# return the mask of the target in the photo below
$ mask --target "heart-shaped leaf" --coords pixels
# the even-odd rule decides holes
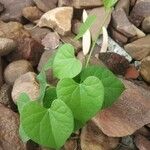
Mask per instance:
[[[87,121],[91,118],[99,111],[102,106],[104,97],[104,88],[100,80],[96,77],[90,76],[92,77],[88,77],[83,83],[79,84],[74,81],[74,80],[69,78],[60,80],[57,86],[57,94],[58,98],[62,99],[69,107],[72,111],[75,119],[75,121],[77,121],[81,124],[85,123]],[[77,124],[79,123],[74,123]],[[77,128],[79,127],[74,127]]]
[[[110,71],[106,68],[97,66],[90,66],[86,68],[81,72],[80,79],[81,77],[81,82],[85,80],[86,78],[90,76],[94,76],[98,78],[102,81],[104,88],[104,99],[103,108],[105,108],[111,106],[118,98],[124,90],[125,88],[122,82]]]
[[[108,8],[106,9],[113,7],[116,3],[118,0],[103,0],[103,1],[105,8]]]
[[[77,59],[76,58],[74,54],[74,49],[72,45],[68,44],[65,44],[59,48],[54,59],[53,66],[54,75],[58,78],[60,79],[67,78],[72,78],[79,74],[81,72],[82,66],[81,62]]]
[[[39,144],[46,147],[49,147],[57,149],[61,147],[65,142],[72,132],[74,127],[74,125],[73,116],[71,111],[65,103],[59,99],[55,99],[57,100],[54,100],[51,106],[51,108],[47,109],[43,107],[37,102],[31,102],[27,104],[24,106],[22,111],[21,112],[21,120],[23,129],[28,136],[29,137],[34,141]]]

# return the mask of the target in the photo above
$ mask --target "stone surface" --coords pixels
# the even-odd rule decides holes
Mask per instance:
[[[129,67],[129,62],[125,57],[115,53],[109,52],[107,53],[100,53],[99,57],[102,62],[114,73],[120,75],[125,75],[126,72]]]
[[[36,6],[32,7],[34,6],[29,6],[31,7],[27,7],[23,8],[22,13],[25,18],[30,21],[33,22],[39,19],[40,19],[43,14],[43,12],[41,12]]]
[[[38,66],[37,70],[40,72],[49,59],[49,58],[53,56],[53,54],[57,51],[55,50],[48,50],[50,51],[45,51],[42,55],[40,60]],[[52,69],[50,69],[46,71],[46,73],[47,81],[52,84],[55,84],[56,82],[56,80],[53,75]]]
[[[31,63],[26,60],[17,60],[19,61],[14,61],[7,66],[4,71],[4,78],[6,83],[12,85],[13,85],[13,84],[17,78],[18,78],[22,75],[28,72],[33,71],[33,69]]]
[[[73,6],[76,8],[88,8],[102,6],[103,4],[102,0],[93,0],[91,4],[91,0],[73,0]]]
[[[76,19],[75,18],[72,22],[72,31],[74,34],[78,34],[79,33],[79,29],[82,23],[78,20]]]
[[[150,35],[148,35],[144,37],[133,42],[126,45],[125,45],[124,49],[125,47],[125,49],[132,57],[133,58],[136,60],[140,60],[144,58],[149,55],[150,55],[150,43],[149,45],[150,41]]]
[[[59,7],[68,6],[73,6],[73,0],[58,0],[58,5]]]
[[[61,150],[77,150],[78,146],[77,144],[77,140],[73,139],[75,140],[71,139],[69,140],[65,143],[65,144],[63,149]]]
[[[59,35],[55,32],[51,32],[49,33],[43,38],[42,43],[42,44],[46,50],[56,49],[59,45],[60,43],[60,39]]]
[[[150,83],[150,56],[147,57],[142,60],[142,61],[140,69],[140,73],[143,78],[146,82]]]
[[[115,7],[115,10],[121,9],[125,9],[124,10],[127,16],[129,14],[130,2],[132,0],[119,0]]]
[[[39,9],[44,12],[46,12],[50,10],[55,8],[58,0],[33,0],[36,4]]]
[[[146,90],[139,86],[137,86],[131,82],[126,80],[123,80],[124,86],[125,84],[126,89],[122,95],[115,104],[111,107],[104,110],[97,114],[97,115],[93,120],[106,135],[113,137],[121,137],[133,134],[134,132],[150,122],[150,92],[147,90]]]
[[[48,28],[44,28],[36,27],[35,29],[33,24],[28,24],[24,26],[27,31],[31,34],[32,38],[33,38],[40,43],[42,43],[42,39],[49,33],[51,32]]]
[[[48,27],[58,32],[59,34],[64,35],[68,34],[71,30],[71,23],[73,15],[73,8],[71,7],[59,7],[49,11],[42,16],[38,24],[39,27]]]
[[[23,93],[23,92],[28,94],[31,99],[31,100],[35,100],[37,97],[38,99],[39,93],[40,88],[39,85],[36,80],[36,74],[32,72],[29,72],[21,76],[15,81],[12,91],[11,95],[14,102],[15,104],[20,94]]]
[[[149,150],[150,148],[150,141],[143,136],[139,135],[137,137],[136,135],[135,142],[135,143],[138,149],[141,150]]]
[[[0,145],[2,148],[2,150],[26,150],[25,146],[19,137],[19,132],[18,134],[19,128],[19,118],[18,114],[15,113],[11,110],[5,107],[1,104],[0,105]]]
[[[136,33],[136,36],[132,38],[134,39],[138,39],[146,36],[146,34],[141,30],[134,25],[132,25]]]
[[[119,142],[119,138],[112,138],[105,135],[103,133],[92,121],[88,123],[87,124],[82,130],[80,140],[81,138],[81,149],[84,150],[109,150],[114,149],[118,146]]]
[[[11,39],[5,38],[0,38],[0,56],[3,56],[8,54],[17,48],[17,46],[15,42]]]
[[[114,28],[126,36],[130,38],[136,36],[136,33],[133,26],[132,25],[129,21],[126,15],[124,10],[123,9],[119,9],[114,11],[113,10],[112,17],[112,23]]]
[[[137,0],[135,5],[132,10],[130,14],[130,21],[137,26],[141,26],[140,25],[145,17],[148,17],[150,14],[150,8],[149,10],[150,6],[150,1],[148,0]]]
[[[0,12],[1,14],[4,10],[5,9],[3,4],[0,2]]]
[[[93,15],[97,17],[95,18],[97,18],[95,22],[91,27],[90,29],[91,33],[92,39],[95,39],[98,33],[99,33],[100,27],[104,26],[103,25],[103,21],[106,16],[107,12],[105,8],[103,7],[97,7],[99,8],[95,8],[90,11],[89,10],[89,15]],[[111,13],[108,17],[107,21],[106,19],[105,27],[107,28],[107,27],[110,22],[111,18]]]
[[[142,28],[146,33],[150,33],[150,16],[148,17],[147,17],[143,20],[142,24]]]
[[[3,65],[2,67],[3,63],[2,65],[2,60],[0,56],[0,89],[3,83]]]
[[[140,134],[141,135],[147,137],[149,137],[150,136],[150,132],[148,128],[144,126],[144,127],[141,128],[134,133],[135,136]]]
[[[33,1],[31,0],[0,0],[0,3],[4,4],[5,9],[4,11],[0,16],[1,20],[8,22],[9,21],[17,21],[21,22],[23,21],[22,16],[22,10],[24,7],[31,6],[33,5]]]

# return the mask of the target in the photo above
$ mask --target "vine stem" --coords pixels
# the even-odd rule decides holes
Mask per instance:
[[[91,50],[86,62],[85,67],[87,67],[89,63],[91,57],[94,49],[99,36],[102,31],[102,28],[105,24],[112,10],[113,9],[109,9],[107,14],[106,14],[102,24],[98,33],[95,39],[94,41],[93,39]]]

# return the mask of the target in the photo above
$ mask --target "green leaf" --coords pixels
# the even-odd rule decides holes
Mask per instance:
[[[34,141],[39,144],[43,146],[57,149],[61,147],[65,142],[71,134],[73,130],[74,126],[73,116],[71,111],[64,102],[59,99],[55,99],[57,100],[54,100],[51,106],[51,108],[47,109],[41,106],[39,103],[35,102],[31,102],[24,106],[24,107],[21,114],[21,120],[22,126],[26,134]]]
[[[46,80],[46,76],[45,71],[42,70],[38,76],[37,77],[38,82],[39,80],[40,88],[40,94],[38,98],[38,100],[42,101],[44,97],[46,88],[48,85]]]
[[[90,17],[89,15],[85,22],[84,24],[83,22],[81,26],[80,26],[78,35],[74,38],[77,40],[80,39],[86,32],[93,24],[96,20],[96,16],[91,15]]]
[[[30,141],[30,139],[24,131],[24,130],[21,124],[20,124],[19,128],[19,132],[20,138],[21,138],[23,142],[27,142],[29,139]]]
[[[80,84],[76,83],[73,79],[68,78],[60,80],[58,84],[57,85],[57,94],[58,98],[59,98],[65,102],[72,111],[75,119],[77,121],[81,124],[85,123],[87,121],[95,115],[101,108],[103,103],[104,95],[104,88],[100,80],[97,78],[93,76],[90,77],[89,77],[84,81]],[[77,128],[76,126],[75,128]]]
[[[57,78],[61,79],[66,78],[72,78],[79,74],[81,72],[82,66],[81,62],[77,59],[76,58],[74,54],[74,49],[72,45],[68,44],[64,44],[63,46],[59,48],[57,53],[56,54],[53,64],[53,68],[54,74]]]
[[[112,8],[116,3],[118,0],[103,0],[104,7],[108,9],[108,8]]]
[[[55,87],[48,87],[45,92],[44,98],[43,101],[43,106],[46,108],[50,108],[51,105],[54,99],[55,100],[57,98],[56,89]]]
[[[95,66],[90,66],[86,68],[81,72],[81,81],[83,81],[90,76],[94,76],[100,79],[102,82],[104,86],[104,99],[103,108],[105,108],[111,106],[118,98],[124,90],[125,88],[123,84],[112,72],[107,69],[103,67]]]

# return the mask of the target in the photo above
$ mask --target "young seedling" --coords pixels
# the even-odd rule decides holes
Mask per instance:
[[[17,102],[18,107],[20,115],[20,134],[23,140],[26,141],[30,139],[43,146],[58,149],[60,149],[73,132],[83,127],[86,123],[89,120],[97,114],[100,110],[111,106],[118,98],[124,90],[124,85],[117,78],[114,74],[107,69],[99,66],[89,65],[89,62],[98,37],[101,32],[102,28],[101,27],[96,39],[93,41],[89,56],[88,54],[85,67],[75,56],[75,51],[73,46],[66,43],[60,46],[57,51],[49,60],[40,73],[37,78],[39,82],[40,86],[40,94],[38,100],[31,101],[27,94],[23,93],[20,96]],[[81,26],[79,34],[76,37],[76,39],[80,39],[92,25],[96,18],[93,16],[89,16],[86,20]],[[59,80],[56,86],[49,85],[46,80],[45,70],[52,69],[55,77]],[[104,24],[112,8],[116,1],[112,0],[104,0],[104,4],[107,9],[108,7],[108,14],[107,14],[103,24]]]

